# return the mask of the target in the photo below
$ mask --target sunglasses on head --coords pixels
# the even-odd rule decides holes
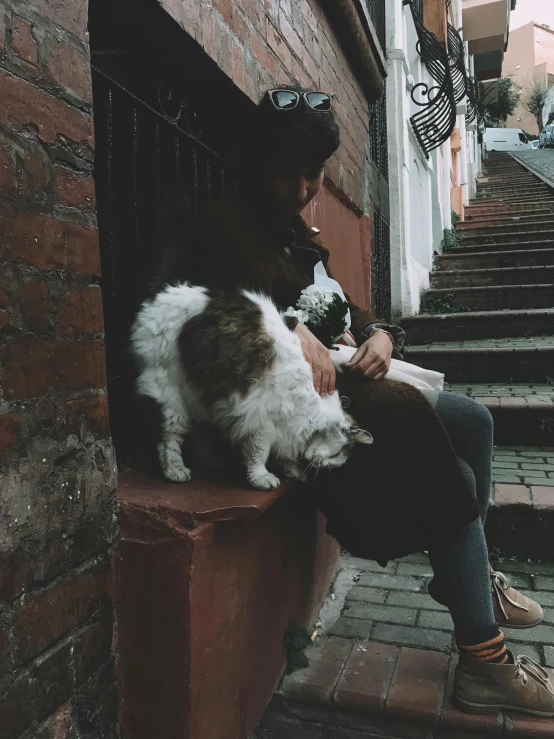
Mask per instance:
[[[331,109],[332,96],[328,94],[322,93],[317,91],[300,93],[292,90],[280,89],[268,90],[267,94],[274,108],[280,111],[288,111],[296,109],[302,97],[307,106],[317,112],[329,112]]]

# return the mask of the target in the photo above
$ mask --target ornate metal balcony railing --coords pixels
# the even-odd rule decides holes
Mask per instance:
[[[467,109],[465,119],[467,126],[472,123],[477,119],[480,123],[482,120],[482,116],[478,83],[468,74],[465,63],[464,45],[459,33],[452,25],[448,24],[448,51],[450,59],[451,71],[453,82],[455,99],[457,103],[461,102],[465,97],[467,100]]]
[[[483,108],[481,101],[481,96],[480,83],[476,81],[473,77],[468,77],[467,102],[466,125],[469,125],[475,122],[476,119],[479,124],[482,124],[484,119]]]
[[[468,84],[468,78],[465,63],[464,45],[460,35],[456,29],[448,22],[448,30],[447,34],[448,44],[448,54],[450,62],[450,70],[452,78],[454,92],[454,96],[456,103],[461,102],[467,94]]]
[[[420,109],[410,119],[415,135],[427,158],[430,152],[448,140],[456,124],[456,99],[450,61],[445,45],[431,32],[423,24],[423,0],[403,0],[403,5],[409,5],[418,37],[417,50],[436,86],[421,82],[415,85],[411,93],[412,100]]]

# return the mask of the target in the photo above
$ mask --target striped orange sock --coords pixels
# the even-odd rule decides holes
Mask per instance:
[[[505,644],[503,632],[496,626],[474,632],[473,638],[471,638],[471,632],[466,632],[461,639],[462,635],[457,633],[456,636],[457,645],[460,652],[465,654],[480,662],[490,662],[500,664],[504,664],[510,660],[508,651]]]

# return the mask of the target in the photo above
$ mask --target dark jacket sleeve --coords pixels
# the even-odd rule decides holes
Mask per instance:
[[[394,340],[393,345],[393,358],[398,359],[403,359],[403,351],[405,336],[405,332],[401,327],[383,322],[370,312],[359,308],[348,299],[352,319],[351,332],[359,345],[366,341],[370,334],[373,328],[381,328],[392,335]]]

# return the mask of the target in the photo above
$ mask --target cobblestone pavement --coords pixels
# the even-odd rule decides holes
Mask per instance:
[[[530,486],[535,485],[554,487],[554,447],[508,447],[496,446],[493,452],[493,483],[509,483]]]
[[[434,350],[439,349],[481,349],[485,348],[520,349],[535,349],[547,347],[554,347],[554,336],[534,336],[532,337],[502,338],[494,339],[478,339],[447,342],[433,342],[428,344],[412,345],[408,347],[410,351],[421,351],[427,348]]]
[[[536,174],[542,177],[554,186],[554,150],[550,149],[536,150],[523,152],[519,152],[514,157],[524,163]]]
[[[348,638],[364,639],[391,644],[448,652],[454,650],[454,643],[451,618],[446,608],[433,601],[426,590],[432,571],[426,555],[417,554],[389,563],[385,569],[371,561],[347,557],[348,568],[353,568],[352,587],[347,593],[341,615],[327,633]],[[538,601],[544,608],[544,622],[535,628],[523,630],[504,630],[509,646],[517,653],[524,653],[543,665],[554,667],[554,564],[504,561],[497,564],[497,568],[508,576],[513,585]]]

